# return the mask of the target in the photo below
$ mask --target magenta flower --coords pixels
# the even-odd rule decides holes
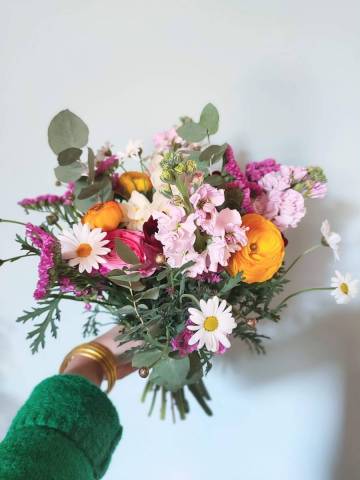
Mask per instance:
[[[51,277],[53,272],[53,268],[55,264],[55,251],[57,243],[56,239],[50,234],[46,232],[42,229],[30,223],[26,224],[26,236],[30,238],[31,242],[40,250],[40,260],[38,270],[39,277],[34,294],[34,299],[39,300],[45,298],[51,286],[52,281]]]

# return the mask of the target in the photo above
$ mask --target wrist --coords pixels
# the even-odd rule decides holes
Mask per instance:
[[[83,376],[96,385],[100,387],[103,380],[104,376],[103,370],[101,364],[95,360],[78,355],[73,357],[68,365],[64,370],[63,374],[78,375]]]

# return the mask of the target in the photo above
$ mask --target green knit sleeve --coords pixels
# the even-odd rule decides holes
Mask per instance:
[[[89,480],[101,478],[107,470],[112,454],[121,437],[122,430],[116,410],[105,394],[98,388],[83,377],[70,375],[58,375],[47,379],[36,386],[30,397],[17,414],[4,440],[0,445],[0,480]]]

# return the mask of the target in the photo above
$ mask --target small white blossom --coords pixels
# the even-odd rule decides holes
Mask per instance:
[[[352,298],[356,297],[358,290],[358,286],[357,288],[358,281],[357,279],[353,279],[349,273],[342,275],[339,271],[335,271],[335,276],[331,280],[331,286],[335,288],[331,293],[335,298],[336,302],[339,304],[345,304],[349,302]]]
[[[333,250],[334,256],[336,260],[339,260],[339,255],[338,251],[339,247],[339,243],[341,242],[341,237],[338,233],[334,232],[332,232],[328,220],[324,220],[321,226],[321,233],[323,237],[323,243],[327,246],[328,246]]]

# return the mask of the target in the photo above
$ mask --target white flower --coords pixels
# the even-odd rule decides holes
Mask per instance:
[[[138,157],[140,153],[143,149],[143,142],[140,140],[129,140],[125,150],[124,157],[131,158]]]
[[[341,236],[337,233],[331,231],[330,226],[328,220],[324,220],[321,226],[321,233],[323,237],[323,240],[322,240],[325,245],[330,247],[333,251],[336,260],[339,260],[339,253],[338,255],[339,244],[341,240]]]
[[[132,193],[128,202],[122,204],[127,218],[127,228],[141,231],[144,223],[148,220],[152,213],[156,211],[160,212],[166,210],[168,201],[163,195],[158,192],[154,193],[152,202],[149,201],[145,195],[134,190]]]
[[[197,349],[201,349],[205,345],[208,351],[216,353],[219,349],[219,344],[226,348],[230,348],[230,343],[227,337],[237,325],[231,313],[232,306],[228,306],[225,300],[220,301],[218,297],[214,296],[207,301],[200,300],[200,310],[193,308],[189,308],[190,320],[195,325],[187,325],[188,329],[196,332],[189,340],[189,345],[193,345],[199,341]]]
[[[335,271],[336,276],[332,277],[331,282],[331,286],[335,288],[331,293],[335,298],[336,302],[339,304],[345,304],[349,302],[353,298],[357,295],[358,287],[357,289],[358,280],[356,279],[352,280],[351,276],[348,272],[343,276],[339,271]]]
[[[83,224],[79,223],[74,225],[72,231],[63,231],[58,237],[61,244],[61,248],[62,258],[69,261],[68,262],[71,267],[79,266],[79,272],[82,273],[86,270],[89,274],[93,269],[98,269],[100,264],[107,263],[103,256],[109,253],[111,249],[103,247],[110,241],[105,239],[107,233],[98,228],[91,230],[88,224]]]
[[[108,141],[106,141],[102,147],[98,150],[97,151],[96,156],[96,160],[99,161],[103,161],[106,157],[111,155],[111,148],[114,146]]]

